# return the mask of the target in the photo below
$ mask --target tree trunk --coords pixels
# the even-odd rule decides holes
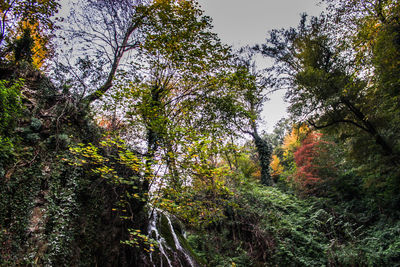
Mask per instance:
[[[266,140],[262,139],[259,135],[257,131],[257,129],[255,125],[253,125],[253,131],[251,134],[254,140],[259,158],[261,170],[261,183],[264,185],[268,186],[272,186],[273,182],[272,178],[270,174],[269,167],[271,160],[271,147]]]

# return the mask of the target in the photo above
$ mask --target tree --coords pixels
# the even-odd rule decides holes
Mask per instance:
[[[87,0],[80,9],[84,12],[75,12],[73,16],[73,26],[66,32],[70,32],[70,39],[75,40],[77,56],[78,68],[72,68],[72,61],[68,58],[58,64],[68,73],[67,80],[75,81],[73,86],[78,96],[78,100],[86,105],[98,100],[113,86],[113,82],[119,71],[125,70],[139,63],[139,58],[144,46],[150,47],[150,36],[154,37],[156,32],[160,33],[161,27],[166,27],[162,37],[167,44],[167,31],[176,30],[180,26],[185,27],[185,14],[176,12],[177,7],[183,9],[185,5],[189,8],[188,12],[194,12],[188,5],[195,5],[189,1],[178,1],[174,0],[162,1],[136,1],[132,0],[116,1],[109,0],[97,1]],[[182,47],[176,46],[174,56],[181,56]],[[172,55],[172,51],[165,51],[174,47],[156,47]],[[204,19],[201,23],[207,24],[209,19]],[[55,74],[62,78],[62,73],[59,72]],[[188,33],[190,29],[181,28]],[[153,47],[153,53],[157,49]],[[89,87],[96,88],[95,91]],[[168,20],[170,25],[166,23]]]
[[[9,46],[12,44],[17,37],[23,35],[25,30],[29,28],[35,39],[35,47],[33,54],[42,60],[43,55],[43,51],[48,51],[49,47],[49,38],[55,27],[54,20],[52,20],[52,16],[58,12],[60,5],[57,0],[47,0],[43,1],[31,0],[8,0],[0,2],[0,58],[4,58],[11,50]],[[41,62],[33,62],[39,67]]]
[[[271,164],[270,162],[271,172],[271,176],[275,179],[273,180],[277,180],[280,175],[282,174],[284,169],[282,165],[281,164],[280,160],[277,155],[273,154],[272,157]]]
[[[209,18],[201,16],[201,11],[192,3],[188,1],[183,1],[174,6],[166,7],[165,12],[156,15],[153,19],[159,22],[149,33],[139,52],[143,55],[142,61],[147,65],[148,71],[143,73],[143,81],[136,87],[132,88],[134,92],[130,115],[139,116],[139,120],[144,124],[146,130],[147,150],[151,159],[159,148],[165,149],[170,175],[178,178],[178,172],[174,157],[176,153],[182,138],[188,134],[184,131],[195,131],[201,136],[205,136],[213,130],[207,129],[205,123],[202,119],[202,114],[210,111],[204,108],[211,96],[217,94],[218,90],[212,83],[223,64],[227,56],[228,49],[221,45],[215,34],[210,33]]]
[[[294,154],[294,159],[296,163],[297,169],[294,175],[294,181],[301,192],[307,194],[313,194],[322,195],[324,194],[322,186],[335,178],[336,174],[335,162],[330,153],[329,146],[333,144],[323,140],[321,133],[314,132],[310,132],[307,136],[301,143],[301,145]]]
[[[300,125],[293,125],[291,131],[288,131],[284,137],[281,145],[275,147],[273,152],[271,165],[271,169],[275,180],[280,180],[286,183],[290,184],[293,177],[297,170],[297,166],[295,160],[294,155],[297,150],[301,145],[301,143],[306,137],[310,130],[305,124]]]
[[[363,176],[378,176],[390,188],[389,184],[398,183],[400,177],[396,171],[400,157],[397,140],[400,134],[397,126],[399,121],[398,96],[391,86],[396,84],[397,52],[395,27],[398,4],[392,1],[328,1],[340,7],[351,5],[352,9],[331,9],[329,15],[313,18],[308,22],[304,15],[298,28],[286,30],[275,30],[270,33],[267,44],[254,48],[277,61],[272,69],[274,74],[270,81],[272,86],[287,88],[286,96],[291,104],[290,109],[292,116],[298,120],[306,122],[315,129],[322,130],[348,146],[347,153],[348,159],[356,162],[364,168]],[[338,34],[333,30],[337,27],[342,27],[347,30],[342,34]],[[384,166],[385,171],[370,167],[373,166]],[[389,52],[385,53],[387,47]]]
[[[248,134],[252,137],[257,150],[258,158],[261,169],[261,183],[269,186],[273,184],[269,170],[269,166],[271,161],[272,147],[268,140],[260,136],[257,124],[257,121],[260,120],[260,115],[263,105],[267,98],[264,91],[266,84],[264,79],[262,73],[256,70],[254,62],[252,60],[253,55],[251,52],[246,55],[244,53],[236,58],[233,64],[234,67],[229,79],[229,86],[236,91],[236,95],[232,98],[231,96],[225,99],[223,111],[226,120],[231,122],[234,127],[243,133]]]
[[[190,202],[202,222],[209,222],[214,214],[217,218],[221,214],[220,209],[216,204],[227,194],[224,178],[227,169],[219,164],[219,155],[224,147],[223,136],[227,136],[223,119],[217,117],[218,107],[214,101],[227,94],[234,94],[222,83],[230,54],[230,48],[222,45],[216,35],[210,31],[211,27],[210,19],[202,15],[196,4],[190,1],[180,1],[171,6],[169,1],[159,1],[165,4],[162,12],[154,13],[147,20],[153,26],[148,28],[146,35],[137,51],[137,62],[115,78],[114,85],[103,97],[106,111],[111,106],[117,110],[128,129],[120,134],[132,142],[135,149],[145,157],[146,169],[143,190],[154,192],[154,199],[161,207],[174,213],[187,220],[197,218],[184,203]],[[166,198],[175,202],[162,201]],[[208,211],[205,206],[211,207]],[[190,198],[198,200],[193,202]]]
[[[346,60],[340,57],[340,48],[335,47],[333,42],[323,33],[324,21],[313,17],[310,25],[306,27],[304,16],[297,32],[293,29],[284,32],[272,31],[269,41],[271,45],[262,47],[263,53],[276,59],[281,65],[274,69],[280,74],[291,75],[280,80],[282,84],[291,85],[291,89],[288,90],[287,97],[292,104],[290,108],[292,114],[297,117],[301,117],[314,127],[320,129],[339,124],[350,124],[370,135],[386,154],[393,155],[393,149],[386,139],[379,132],[375,124],[367,118],[366,112],[369,107],[360,106],[364,97],[360,92],[366,88],[366,83],[360,78],[352,76],[346,69]]]
[[[124,62],[123,58],[132,53],[137,49],[142,42],[148,18],[160,6],[150,1],[140,1],[128,0],[118,1],[108,0],[96,1],[89,0],[80,2],[70,14],[71,19],[63,28],[62,32],[63,36],[58,41],[63,41],[66,48],[67,40],[72,46],[69,52],[62,50],[62,54],[55,63],[54,70],[54,76],[62,83],[67,83],[73,89],[76,100],[86,106],[99,98],[112,87],[114,78],[122,62]]]

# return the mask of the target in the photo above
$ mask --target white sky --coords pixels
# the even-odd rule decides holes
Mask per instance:
[[[264,42],[268,31],[273,29],[280,28],[296,27],[299,22],[301,14],[305,12],[310,15],[318,15],[323,9],[317,5],[318,0],[197,0],[205,13],[213,19],[214,30],[219,36],[223,42],[236,48],[247,45],[260,44]],[[266,103],[262,115],[265,124],[260,127],[270,133],[278,120],[286,115],[287,104],[283,102],[284,91],[279,91],[270,96],[271,100]],[[265,58],[265,66],[267,66],[267,61]],[[262,59],[259,64],[263,64]]]

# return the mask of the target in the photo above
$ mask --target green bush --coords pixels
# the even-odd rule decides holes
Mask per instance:
[[[197,254],[201,256],[211,266],[232,266],[233,262],[237,266],[322,266],[327,264],[326,252],[328,248],[329,240],[325,233],[330,226],[333,217],[323,210],[313,206],[311,202],[299,199],[295,195],[286,194],[275,188],[261,186],[255,183],[250,183],[238,187],[234,197],[235,207],[226,209],[226,218],[204,232],[189,236],[189,241]]]
[[[5,136],[9,136],[14,128],[15,127],[16,119],[21,113],[22,108],[21,103],[20,89],[23,83],[22,80],[20,80],[10,85],[10,83],[6,81],[0,80],[0,135]]]

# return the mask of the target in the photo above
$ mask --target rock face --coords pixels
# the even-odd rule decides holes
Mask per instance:
[[[47,78],[34,71],[27,70],[24,72],[15,70],[6,77],[12,85],[15,79],[24,78],[24,84],[20,90],[22,110],[18,117],[12,118],[16,121],[12,129],[7,129],[10,136],[7,140],[8,147],[0,146],[0,266],[135,266],[141,253],[134,248],[123,245],[119,242],[128,238],[128,228],[138,228],[145,227],[147,214],[142,211],[143,206],[136,205],[134,211],[138,221],[128,223],[122,220],[112,211],[119,199],[119,195],[125,192],[123,188],[106,183],[103,179],[70,165],[67,159],[71,158],[67,148],[78,143],[99,142],[102,133],[90,116],[75,111],[67,95],[61,96],[60,91],[52,85]],[[3,148],[9,149],[8,158],[4,158]],[[0,77],[4,78],[1,74],[4,69],[0,69]]]
[[[148,232],[149,237],[157,241],[158,245],[155,251],[150,254],[147,260],[147,265],[151,266],[192,267],[199,267],[203,265],[194,253],[184,237],[184,233],[179,221],[174,218],[169,214],[158,209],[150,209]]]

